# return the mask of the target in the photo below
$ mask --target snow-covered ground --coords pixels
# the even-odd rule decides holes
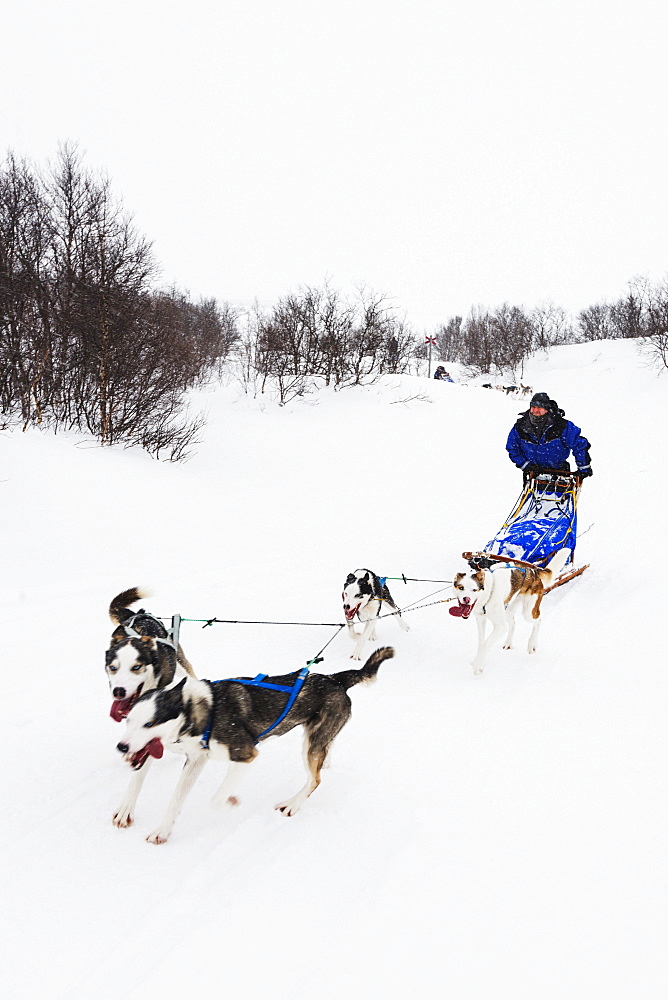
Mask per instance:
[[[517,650],[494,652],[482,677],[471,673],[476,625],[450,616],[444,603],[409,613],[410,633],[381,622],[380,642],[397,648],[374,684],[353,689],[353,718],[338,739],[321,786],[294,819],[271,808],[303,783],[300,733],[264,743],[236,809],[220,812],[209,806],[225,768],[211,763],[187,802],[169,843],[156,848],[143,840],[158,822],[183,762],[169,754],[149,774],[132,829],[120,831],[110,821],[130,776],[115,747],[123,728],[111,721],[103,658],[111,630],[106,611],[111,597],[134,584],[152,589],[145,606],[162,617],[334,623],[341,621],[340,594],[346,574],[367,565],[379,574],[451,581],[464,549],[480,547],[495,533],[519,492],[521,478],[504,454],[505,437],[523,403],[490,389],[393,376],[370,388],[321,393],[282,408],[223,387],[201,396],[211,415],[202,446],[186,466],[159,464],[138,451],[104,450],[80,438],[33,432],[0,433],[4,571],[0,591],[4,746],[0,980],[4,997],[148,1000],[240,994],[250,1000],[394,996],[472,998],[666,998],[668,801],[668,670],[660,623],[668,598],[662,562],[666,472],[665,420],[668,377],[649,369],[630,341],[558,348],[530,363],[523,381],[554,396],[591,441],[594,476],[581,491],[578,561],[592,563],[585,575],[548,596],[538,654],[524,652],[525,624],[518,624]],[[185,623],[181,640],[200,677],[296,670],[336,633],[329,627]],[[439,584],[389,582],[400,606],[439,599]],[[324,672],[348,668],[351,643],[342,631],[325,651]]]

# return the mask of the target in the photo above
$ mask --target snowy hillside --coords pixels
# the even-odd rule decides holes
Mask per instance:
[[[648,368],[632,342],[603,342],[557,349],[530,364],[523,381],[551,394],[590,439],[594,476],[581,490],[578,561],[592,563],[585,575],[547,597],[538,654],[525,653],[526,625],[519,623],[515,651],[495,650],[482,676],[472,676],[475,623],[451,617],[442,603],[408,612],[408,634],[389,619],[379,625],[380,642],[396,648],[374,684],[352,690],[353,718],[337,740],[321,786],[295,818],[285,818],[272,808],[303,783],[300,733],[264,743],[235,809],[221,812],[209,806],[225,767],[211,763],[194,789],[166,846],[147,845],[179,775],[182,759],[168,754],[149,774],[131,829],[118,831],[110,821],[130,776],[115,747],[124,729],[109,718],[110,697],[102,663],[111,631],[106,611],[111,597],[134,584],[151,588],[146,607],[161,617],[183,614],[182,644],[201,678],[295,670],[320,651],[342,621],[340,593],[348,571],[367,566],[384,576],[452,581],[464,549],[481,547],[500,525],[520,491],[521,477],[504,454],[506,435],[523,404],[496,391],[399,375],[366,389],[324,392],[282,408],[221,388],[201,396],[210,418],[199,453],[183,468],[157,463],[138,451],[103,450],[79,438],[38,433],[0,432],[4,570],[0,590],[4,741],[1,924],[3,997],[166,1000],[184,995],[299,998],[381,997],[664,999],[668,990],[663,931],[666,919],[668,815],[665,788],[668,767],[666,654],[649,612],[668,598],[665,576],[658,563],[666,482],[665,418],[668,377]],[[439,600],[441,584],[388,582],[400,607]],[[342,631],[326,650],[322,672],[350,667],[351,642]],[[330,623],[313,626],[220,624],[201,628],[212,617],[235,620]]]

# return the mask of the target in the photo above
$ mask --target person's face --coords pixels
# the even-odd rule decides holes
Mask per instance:
[[[530,412],[533,416],[540,417],[544,416],[548,412],[545,408],[538,406],[530,406]]]

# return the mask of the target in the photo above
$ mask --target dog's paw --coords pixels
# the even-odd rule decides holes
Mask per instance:
[[[119,810],[113,817],[113,824],[118,828],[124,829],[133,825],[134,821],[134,817],[128,812],[124,810]]]
[[[166,843],[169,837],[169,832],[163,832],[159,829],[145,837],[148,843],[156,844],[157,845]]]
[[[473,662],[472,664],[473,670],[474,675],[479,675],[483,673],[483,666],[484,665]]]
[[[507,644],[502,647],[505,650],[512,650],[513,648],[513,646],[509,644]]]
[[[292,816],[297,813],[302,803],[295,803],[292,799],[275,806],[276,811],[280,812],[285,816]]]

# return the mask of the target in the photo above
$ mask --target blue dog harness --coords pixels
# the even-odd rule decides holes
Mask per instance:
[[[264,681],[268,674],[259,674],[253,679],[234,678],[207,682],[212,685],[222,683],[238,683],[243,685],[263,688],[289,694],[285,707],[274,723],[259,735],[255,740],[256,744],[278,726],[287,715],[292,707],[300,691],[309,672],[309,666],[302,668],[292,686],[274,684]],[[213,704],[204,734],[200,737],[202,748],[208,750],[213,721]]]

